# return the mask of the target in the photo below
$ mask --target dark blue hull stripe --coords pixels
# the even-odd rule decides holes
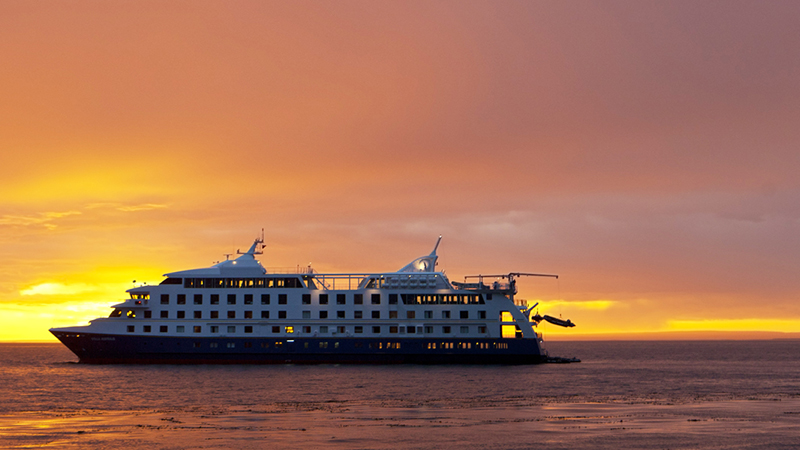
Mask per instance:
[[[532,364],[545,362],[546,358],[536,340],[528,339],[393,338],[315,338],[183,337],[135,336],[53,332],[55,336],[85,363],[102,364],[348,364]]]

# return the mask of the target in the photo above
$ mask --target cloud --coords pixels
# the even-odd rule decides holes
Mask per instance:
[[[96,291],[97,287],[82,283],[70,284],[66,284],[55,282],[47,282],[32,286],[26,289],[21,290],[20,294],[24,296],[41,295],[72,295],[87,292]]]
[[[79,211],[66,211],[64,212],[45,212],[34,215],[3,215],[0,219],[0,225],[13,226],[41,226],[51,230],[57,227],[54,221],[66,217],[83,214]]]

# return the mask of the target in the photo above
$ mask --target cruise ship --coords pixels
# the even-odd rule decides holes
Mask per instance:
[[[451,282],[443,271],[437,271],[437,251],[441,236],[430,254],[418,258],[393,273],[319,273],[307,266],[292,272],[266,270],[256,258],[264,248],[263,232],[249,249],[210,267],[168,273],[159,285],[141,285],[128,290],[130,298],[113,306],[110,316],[91,320],[89,325],[49,329],[83,363],[106,364],[289,364],[351,363],[358,364],[526,364],[566,361],[548,356],[536,326],[543,319],[562,326],[574,326],[571,322],[532,313],[535,306],[515,303],[516,279],[523,276],[557,277],[558,275],[521,273],[467,276],[463,282]]]

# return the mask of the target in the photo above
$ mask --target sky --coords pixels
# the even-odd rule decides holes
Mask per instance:
[[[0,5],[0,341],[54,341],[47,328],[85,323],[108,312],[135,283],[158,283],[167,272],[207,266],[248,245],[265,229],[266,249],[260,260],[267,269],[312,265],[318,272],[375,272],[395,270],[431,250],[440,234],[439,265],[453,281],[478,273],[545,272],[560,278],[520,278],[518,298],[539,303],[539,312],[571,319],[577,328],[542,327],[554,339],[698,335],[707,331],[726,338],[792,336],[800,331],[800,62],[800,3],[793,1],[342,1],[91,1],[33,2],[9,0]]]

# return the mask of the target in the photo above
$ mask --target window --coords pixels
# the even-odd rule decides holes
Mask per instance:
[[[486,326],[479,326],[478,328],[478,332],[482,334],[485,334],[486,332]]]
[[[371,297],[371,303],[374,304],[380,304],[381,302],[381,295],[379,294],[372,294]]]
[[[345,311],[337,311],[337,319],[344,319],[345,317]]]
[[[302,297],[302,304],[311,304],[311,295],[309,294],[303,294]]]
[[[193,348],[199,348],[201,347],[201,343],[199,342],[193,342]]]
[[[193,298],[193,303],[196,305],[201,305],[203,302],[202,294],[195,294]]]
[[[486,311],[478,311],[479,317],[481,319],[486,319]]]
[[[380,311],[372,311],[371,314],[372,318],[375,319],[379,319],[380,317]]]
[[[151,326],[147,325],[146,325],[144,326],[143,327],[143,331],[148,333],[151,332]]]
[[[389,328],[389,332],[392,334],[397,334],[398,332],[398,327],[396,326],[390,326]]]
[[[227,318],[231,319],[235,319],[236,315],[236,311],[227,311]]]
[[[160,311],[160,318],[168,318],[168,311],[164,310],[162,311]]]
[[[144,318],[146,319],[150,319],[152,316],[152,312],[153,311],[148,310],[144,311]]]
[[[252,333],[253,331],[253,327],[251,326],[245,326],[244,328],[244,332],[247,333]]]
[[[415,311],[407,311],[407,319],[415,319]]]
[[[342,305],[346,304],[346,295],[344,294],[337,294],[337,303],[338,305]]]
[[[292,333],[294,332],[293,327],[294,326],[286,326],[284,329],[286,333]]]
[[[359,334],[363,333],[363,326],[355,326],[354,329],[354,333]]]
[[[185,331],[185,327],[182,325],[178,325],[180,326],[176,326],[176,332],[181,333],[183,333]]]
[[[320,333],[327,333],[328,331],[328,326],[320,326]]]
[[[168,326],[164,325],[160,326],[160,332],[163,333],[169,332],[168,331]]]
[[[236,326],[230,325],[232,326],[227,326],[227,333],[235,333],[236,331]]]
[[[305,319],[310,319],[311,313],[311,311],[302,311],[302,318]]]
[[[218,348],[218,343],[214,342],[213,342],[209,344],[209,347],[212,348]]]
[[[279,294],[278,303],[279,304],[287,304],[287,294]]]
[[[185,311],[177,311],[177,317],[178,319],[182,319],[185,318]]]
[[[210,329],[211,333],[218,333],[219,331],[219,326],[210,326]]]
[[[354,294],[354,304],[363,304],[363,294]]]
[[[451,333],[451,327],[449,326],[443,326],[443,332],[444,334],[448,334]]]
[[[450,311],[442,311],[442,318],[445,319],[450,319],[451,315],[450,316]]]
[[[200,311],[194,311],[193,313],[193,317],[196,319],[201,319],[202,317],[202,312]]]
[[[305,333],[310,334],[311,332],[311,327],[309,326],[303,326],[302,330],[304,334]]]
[[[278,318],[281,319],[286,319],[287,317],[287,312],[285,311],[279,311],[278,314],[279,314]]]
[[[219,312],[217,311],[210,311],[210,318],[213,319],[218,319],[219,317]]]
[[[247,319],[252,319],[253,317],[253,312],[251,311],[245,311],[244,314],[244,318]]]
[[[415,332],[415,327],[411,326],[407,327],[407,333],[412,334],[416,333]]]
[[[177,297],[177,304],[186,304],[186,295],[184,294],[178,294]]]
[[[354,318],[357,319],[362,319],[363,313],[362,311],[354,311]]]
[[[193,328],[193,332],[196,333],[201,333],[201,326],[194,326]]]
[[[326,311],[319,311],[319,318],[322,319],[326,319],[328,316],[328,312]]]
[[[210,297],[210,304],[214,305],[218,305],[219,303],[219,295],[217,294],[211,294]]]
[[[389,304],[397,304],[398,302],[398,298],[397,294],[389,294]]]
[[[280,327],[278,326],[272,326],[271,330],[273,334],[274,333],[279,333],[280,331]]]
[[[269,311],[261,311],[261,318],[264,319],[269,319]]]
[[[236,303],[236,294],[228,294],[227,297],[227,304],[230,305],[235,305]]]
[[[261,294],[261,304],[263,305],[267,304],[266,305],[270,304],[270,294]]]
[[[380,334],[381,331],[381,327],[379,326],[372,326],[372,333],[376,334]]]
[[[161,294],[160,299],[160,303],[163,304],[169,304],[169,294]]]
[[[424,329],[424,333],[431,334],[429,333],[433,333],[433,326],[425,326]]]
[[[460,319],[468,319],[468,311],[466,311],[462,310],[461,312],[460,310]]]
[[[337,329],[337,333],[343,334],[346,333],[346,327],[344,326],[338,326]],[[338,344],[337,342],[337,346],[338,348]]]
[[[324,305],[328,304],[328,294],[320,294],[319,297],[319,303],[320,305]]]
[[[433,311],[424,311],[424,318],[427,319],[432,319],[433,313]]]
[[[392,319],[397,319],[398,317],[398,312],[396,311],[389,311],[389,318]]]
[[[253,294],[245,294],[244,297],[244,304],[249,305],[253,304]]]
[[[460,333],[465,334],[469,333],[469,326],[461,326],[460,329]]]

